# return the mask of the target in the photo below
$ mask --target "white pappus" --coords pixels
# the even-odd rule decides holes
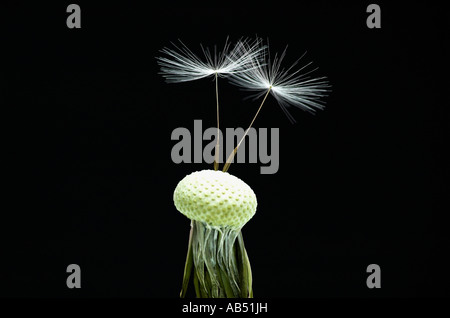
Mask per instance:
[[[252,65],[247,72],[242,72],[234,74],[230,77],[230,82],[246,90],[252,91],[256,91],[255,99],[267,94],[270,92],[275,98],[290,121],[295,122],[294,118],[290,114],[287,109],[291,105],[310,112],[315,112],[316,109],[324,109],[324,104],[320,99],[328,94],[330,87],[325,77],[312,78],[310,74],[318,69],[306,70],[313,63],[310,62],[294,71],[294,68],[306,53],[301,56],[296,62],[286,69],[282,68],[281,64],[286,54],[286,48],[280,56],[276,54],[272,61],[270,58],[270,51],[264,49],[258,58],[252,60]]]
[[[174,49],[164,48],[159,52],[166,54],[166,57],[157,57],[157,61],[161,68],[160,74],[170,83],[176,83],[197,80],[213,75],[220,76],[220,77],[247,71],[254,66],[254,60],[259,58],[265,48],[261,43],[259,39],[251,41],[248,39],[242,39],[236,42],[232,49],[231,44],[227,38],[222,51],[218,53],[215,45],[213,54],[209,48],[201,47],[204,56],[204,60],[191,51],[183,42],[179,41],[181,45],[179,46],[173,43]]]

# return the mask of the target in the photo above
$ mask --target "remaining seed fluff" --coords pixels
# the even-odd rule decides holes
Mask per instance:
[[[255,98],[261,97],[265,95],[269,92],[276,100],[285,114],[292,123],[296,121],[288,111],[288,107],[293,106],[309,112],[313,113],[318,109],[324,109],[324,104],[321,98],[327,95],[330,87],[325,77],[314,78],[310,75],[318,68],[307,71],[312,62],[306,64],[296,70],[293,69],[299,61],[303,58],[304,54],[292,65],[288,68],[284,69],[281,64],[286,54],[286,48],[280,56],[275,55],[273,59],[270,58],[270,49],[262,50],[258,58],[252,59],[253,66],[246,72],[242,72],[233,74],[229,81],[233,84],[243,88],[245,90],[257,92]]]
[[[181,180],[178,184],[174,192],[174,202],[177,210],[192,220],[201,221],[213,227],[229,227],[237,229],[242,227],[252,218],[256,211],[257,203],[256,196],[252,189],[242,180],[232,175],[221,171],[207,170],[203,170],[192,173]]]
[[[215,46],[213,52],[208,48],[202,46],[203,58],[195,54],[185,45],[180,40],[180,45],[172,44],[174,48],[163,48],[160,52],[164,54],[162,57],[157,57],[157,61],[161,68],[160,74],[165,77],[167,82],[172,83],[186,82],[200,79],[214,75],[224,77],[233,74],[247,71],[253,67],[254,59],[258,58],[266,47],[260,44],[260,38],[253,41],[249,39],[240,39],[231,49],[231,44],[227,39],[222,51],[218,52]]]

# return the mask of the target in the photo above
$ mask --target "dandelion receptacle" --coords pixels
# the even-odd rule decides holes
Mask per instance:
[[[221,171],[203,170],[191,174],[182,179],[177,186],[174,193],[174,202],[177,209],[191,220],[191,231],[181,296],[185,295],[191,272],[191,267],[194,266],[193,279],[197,296],[206,297],[248,298],[253,296],[250,263],[244,245],[241,229],[255,215],[257,204],[256,195],[248,185],[237,177]]]

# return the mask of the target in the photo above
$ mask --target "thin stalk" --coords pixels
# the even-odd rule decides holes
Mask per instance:
[[[219,125],[219,106],[218,87],[218,76],[216,71],[215,76],[215,80],[216,86],[215,84],[216,90],[216,103],[217,123],[217,142],[215,148],[214,171],[215,169],[217,172],[219,165],[219,149],[220,145],[219,138],[220,134]]]
[[[227,172],[235,155],[242,142],[248,133],[249,130],[252,126],[262,107],[267,97],[271,90],[272,86],[270,86],[262,101],[262,102],[258,109],[249,126],[245,132],[243,136],[238,143],[238,144],[234,149],[232,153],[228,157],[223,169],[223,172]]]

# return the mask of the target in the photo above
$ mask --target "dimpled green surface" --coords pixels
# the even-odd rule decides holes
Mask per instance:
[[[189,174],[179,182],[174,192],[174,202],[177,209],[179,211],[190,219],[204,222],[211,226],[220,227],[229,226],[233,228],[240,228],[252,218],[256,211],[257,203],[256,197],[253,191],[247,184],[237,177],[221,171],[207,170],[203,170]]]

